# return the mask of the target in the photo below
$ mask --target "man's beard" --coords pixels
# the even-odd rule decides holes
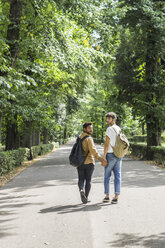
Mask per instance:
[[[90,135],[93,133],[91,133],[86,131],[84,132]]]

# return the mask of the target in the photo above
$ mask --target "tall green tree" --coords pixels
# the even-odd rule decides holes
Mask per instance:
[[[134,107],[134,115],[139,115],[145,118],[147,127],[147,141],[148,147],[154,145],[160,145],[160,138],[162,125],[164,117],[164,101],[165,83],[162,76],[164,72],[163,68],[164,52],[164,16],[165,6],[163,2],[147,1],[138,1],[121,2],[121,6],[125,9],[125,17],[121,19],[123,29],[121,33],[121,41],[117,51],[116,60],[116,72],[115,81],[120,90],[122,101]]]

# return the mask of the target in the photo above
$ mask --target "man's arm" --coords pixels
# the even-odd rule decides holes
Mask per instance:
[[[110,141],[110,139],[106,134],[106,137],[104,145],[104,152],[103,159],[106,160],[106,156],[108,149]]]
[[[97,151],[94,143],[92,138],[91,137],[87,139],[88,147],[89,151],[94,157],[100,161],[102,161],[101,158],[102,160],[101,156]]]
[[[103,159],[99,153],[97,151],[92,138],[88,138],[90,139],[87,139],[88,145],[89,150],[91,154],[103,164],[104,164],[105,167],[107,165],[107,161]]]

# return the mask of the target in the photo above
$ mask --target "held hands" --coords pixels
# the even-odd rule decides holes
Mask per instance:
[[[101,165],[103,166],[107,166],[107,160],[103,158]]]

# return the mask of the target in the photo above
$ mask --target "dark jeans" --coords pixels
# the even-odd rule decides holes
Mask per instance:
[[[84,164],[80,166],[77,168],[78,174],[78,182],[79,190],[83,190],[84,188],[84,181],[85,183],[85,193],[86,197],[88,197],[91,187],[91,179],[94,169],[94,164],[90,163],[92,164]]]

